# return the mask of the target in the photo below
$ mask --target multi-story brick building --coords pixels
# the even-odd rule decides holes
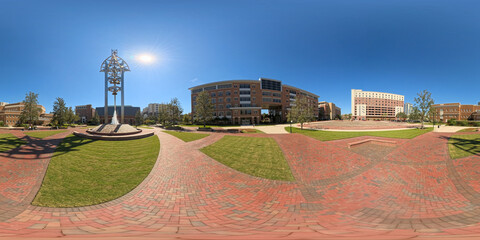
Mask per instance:
[[[449,119],[460,120],[475,120],[476,111],[480,111],[480,103],[477,105],[463,105],[459,103],[446,103],[444,104],[437,104],[431,105],[435,112],[435,121],[447,122]]]
[[[318,105],[319,117],[318,115],[319,120],[332,120],[338,118],[336,117],[341,118],[341,108],[337,107],[334,103],[323,101],[321,102],[319,102]]]
[[[1,121],[6,125],[11,127],[16,125],[19,124],[20,117],[21,113],[25,107],[23,103],[23,102],[16,103],[10,104],[3,102],[0,105],[0,121]],[[53,117],[53,114],[50,114],[46,113],[46,108],[41,105],[36,105],[40,108],[39,117],[37,124],[44,125],[48,125],[51,121]]]
[[[318,96],[307,91],[291,86],[283,84],[278,80],[263,78],[257,80],[234,80],[215,82],[201,85],[190,88],[191,92],[191,103],[193,116],[195,113],[196,98],[201,91],[208,91],[211,97],[214,108],[213,117],[229,119],[232,124],[256,124],[260,123],[262,119],[261,114],[262,109],[268,109],[269,116],[273,122],[285,122],[287,119],[287,113],[295,103],[295,99],[300,95],[304,96],[311,105],[314,110],[316,116],[318,116]]]
[[[363,91],[359,89],[351,89],[351,104],[352,118],[362,120],[373,119],[378,120],[391,119],[395,119],[396,115],[400,112],[404,112],[404,96],[402,95],[381,92],[367,91]]]
[[[82,123],[86,123],[90,121],[95,115],[95,108],[92,108],[92,105],[90,104],[86,105],[75,106],[75,112],[79,117],[79,121]]]

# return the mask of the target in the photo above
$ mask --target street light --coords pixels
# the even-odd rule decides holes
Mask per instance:
[[[291,120],[290,123],[290,133],[292,133],[292,124],[293,120]]]

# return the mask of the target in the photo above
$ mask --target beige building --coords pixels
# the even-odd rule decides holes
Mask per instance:
[[[334,103],[323,101],[318,103],[318,108],[319,114],[318,116],[319,120],[333,120],[337,118],[341,118],[341,108],[337,107]]]
[[[362,120],[372,119],[377,120],[391,119],[395,119],[397,114],[404,111],[404,96],[402,95],[381,92],[367,91],[363,91],[359,89],[351,89],[351,104],[352,118]]]
[[[20,115],[24,108],[24,106],[23,102],[10,104],[3,102],[1,103],[0,104],[0,121],[1,121],[7,126],[15,126],[19,123]],[[47,114],[45,108],[41,105],[36,105],[41,109],[40,112],[38,122],[37,124],[42,125],[46,125],[50,123],[53,117],[53,114]]]

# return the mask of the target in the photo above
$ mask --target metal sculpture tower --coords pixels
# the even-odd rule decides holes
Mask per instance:
[[[105,107],[104,112],[105,120],[105,124],[108,124],[108,91],[111,91],[114,98],[114,111],[111,124],[119,124],[117,117],[116,110],[116,96],[119,91],[121,91],[121,118],[120,123],[123,124],[124,122],[124,72],[130,71],[128,64],[121,58],[117,56],[117,50],[112,50],[112,54],[106,59],[102,63],[100,72],[105,72]],[[109,83],[114,85],[109,87]]]

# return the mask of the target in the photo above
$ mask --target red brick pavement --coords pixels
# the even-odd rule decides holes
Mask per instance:
[[[272,181],[249,176],[229,168],[201,153],[198,149],[218,141],[225,134],[213,134],[203,139],[187,143],[155,129],[162,145],[157,162],[149,176],[135,190],[116,200],[95,206],[63,209],[35,207],[28,204],[38,189],[52,150],[66,133],[43,141],[35,140],[11,154],[3,154],[0,159],[0,209],[16,209],[0,215],[0,237],[115,237],[119,236],[152,238],[219,239],[274,239],[278,238],[297,239],[324,238],[401,239],[416,237],[480,236],[480,219],[479,176],[476,169],[480,156],[451,160],[448,156],[446,148],[448,134],[428,133],[411,140],[397,140],[397,146],[385,146],[369,143],[348,149],[348,143],[364,139],[360,138],[323,142],[297,134],[273,135],[274,139],[279,143],[296,178],[295,182]],[[245,134],[245,136],[270,137],[264,134]]]

